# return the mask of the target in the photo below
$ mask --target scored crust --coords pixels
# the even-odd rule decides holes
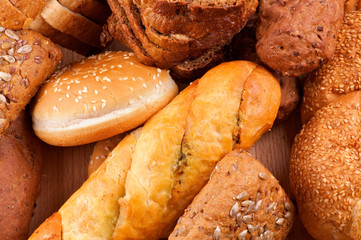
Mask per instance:
[[[41,15],[45,20],[49,24],[56,29],[62,32],[73,36],[85,43],[92,46],[100,48],[100,43],[99,36],[102,31],[102,27],[81,15],[77,13],[73,12],[62,5],[56,0],[49,0],[46,6],[42,9]]]

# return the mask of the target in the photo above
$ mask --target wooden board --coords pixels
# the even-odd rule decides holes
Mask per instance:
[[[87,177],[87,167],[94,143],[82,146],[62,148],[50,146],[44,143],[43,146],[43,154],[44,160],[42,174],[42,190],[37,202],[37,206],[30,227],[30,232],[32,232],[48,217],[54,212],[58,210],[63,203],[68,199],[70,195],[80,187]],[[280,123],[276,123],[270,132],[266,133],[249,151],[252,155],[261,161],[275,176],[283,187],[289,192],[288,169],[289,155],[292,143],[295,136],[301,128],[299,112],[295,112],[289,119]],[[288,237],[289,240],[312,240],[303,227],[298,218],[294,227]],[[64,56],[63,65],[67,64],[71,62],[83,58],[81,56],[69,51],[63,49]],[[125,48],[120,44],[114,43],[109,50],[122,50]]]

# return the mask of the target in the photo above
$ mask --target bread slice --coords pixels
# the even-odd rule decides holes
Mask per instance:
[[[108,17],[110,16],[111,12],[108,5],[106,1],[98,0],[59,0],[60,5],[61,4],[72,11],[80,14],[84,16],[101,25],[105,24]]]
[[[49,38],[56,43],[64,47],[77,52],[80,54],[84,55],[88,55],[88,54],[93,52],[97,49],[84,43],[72,36],[61,32],[57,30],[51,26],[44,20],[40,14],[35,18],[35,20],[34,21],[30,23],[29,28],[36,31]]]
[[[29,18],[34,19],[41,11],[45,5],[48,0],[9,0],[13,5],[15,7],[20,10],[23,14]]]
[[[102,30],[102,27],[99,25],[79,14],[72,11],[62,5],[56,0],[49,0],[46,6],[42,9],[41,15],[49,25],[58,30],[62,32],[73,36],[85,43],[92,46],[100,48],[100,44],[99,37]]]
[[[13,6],[11,2],[7,0],[0,0],[0,25],[6,28],[7,28],[15,30],[22,29],[24,25],[27,25],[31,20],[26,17],[21,11],[14,6]]]

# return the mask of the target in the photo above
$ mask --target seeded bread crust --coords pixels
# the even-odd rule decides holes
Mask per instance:
[[[44,37],[40,34],[31,30],[13,31],[9,29],[0,29],[2,33],[0,37],[0,123],[0,137],[8,127],[11,121],[15,120],[30,100],[35,94],[40,86],[45,80],[55,69],[62,57],[60,49],[48,39]]]
[[[301,112],[302,122],[305,123],[310,120],[315,113],[316,112],[323,107],[336,100],[346,93],[361,90],[361,82],[360,75],[361,67],[359,61],[361,53],[357,50],[361,44],[361,40],[358,36],[361,32],[361,12],[355,11],[345,15],[344,19],[339,32],[334,57],[318,69],[310,74],[307,78],[304,87],[304,95],[301,108]]]
[[[31,22],[28,28],[32,30],[34,30],[49,38],[55,43],[61,45],[61,46],[77,52],[78,53],[83,55],[87,55],[90,53],[96,52],[98,49],[94,47],[88,45],[82,42],[76,38],[70,35],[61,32],[57,30],[51,26],[44,20],[40,14],[35,18],[35,20]]]
[[[61,4],[72,11],[80,14],[92,20],[98,24],[102,25],[105,24],[107,19],[111,13],[109,7],[104,0],[75,0],[77,1],[71,0],[59,0],[60,5]]]
[[[306,229],[315,240],[334,239],[348,239],[352,240],[361,239],[361,196],[360,147],[361,91],[348,93],[316,112],[314,116],[304,125],[302,131],[295,137],[290,156],[290,184],[291,192],[297,203],[299,215]]]
[[[64,33],[71,35],[75,37],[81,41],[89,45],[100,48],[100,42],[99,37],[102,30],[102,27],[99,25],[79,14],[72,11],[62,5],[56,0],[49,0],[46,6],[42,9],[41,15],[49,25],[58,30]]]
[[[210,180],[187,208],[184,215],[180,218],[174,230],[168,240],[199,239],[212,239],[216,240],[225,239],[236,239],[240,240],[253,239],[285,239],[293,224],[295,217],[295,208],[293,204],[274,176],[258,161],[242,150],[238,149],[227,154],[217,165],[211,176]]]
[[[0,230],[0,239],[5,240],[15,240],[27,239],[30,222],[33,212],[35,202],[37,197],[40,192],[41,162],[41,143],[31,131],[31,125],[29,120],[24,111],[0,139]]]
[[[260,23],[257,29],[257,37],[258,41],[256,46],[257,52],[261,60],[272,69],[283,75],[292,76],[297,76],[312,71],[328,60],[332,58],[336,44],[336,37],[338,30],[343,18],[344,0],[327,0],[323,1],[315,0],[311,0],[306,3],[299,0],[280,1],[268,0],[261,0],[259,9]]]

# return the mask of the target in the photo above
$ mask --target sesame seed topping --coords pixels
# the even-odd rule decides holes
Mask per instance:
[[[77,98],[75,98],[75,102],[79,103],[79,99]]]
[[[96,109],[96,106],[93,106],[93,110],[95,113]]]
[[[66,97],[69,98],[71,96],[67,93],[66,92]]]
[[[159,68],[157,68],[157,70],[160,74],[162,70]]]
[[[98,94],[98,90],[94,90],[94,93],[97,94]]]
[[[144,83],[142,84],[144,88],[147,88],[147,85]]]
[[[53,109],[58,112],[59,112],[59,109],[55,106],[54,105]]]

